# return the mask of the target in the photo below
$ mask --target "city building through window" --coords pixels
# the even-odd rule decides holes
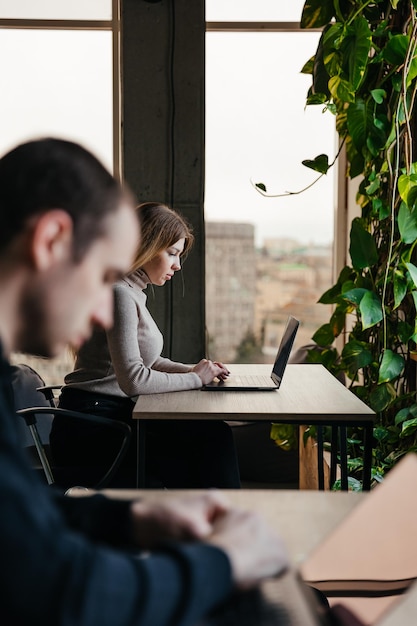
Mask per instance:
[[[328,307],[316,302],[332,283],[335,195],[336,187],[334,169],[312,186],[318,173],[302,165],[302,161],[324,153],[333,161],[337,146],[334,117],[319,106],[304,106],[312,77],[301,73],[302,68],[315,52],[321,32],[301,30],[299,24],[304,0],[287,3],[265,0],[259,2],[206,0],[206,168],[205,187],[206,259],[206,319],[209,356],[228,362],[272,360],[289,313],[301,320],[296,346],[310,343],[315,330],[329,318]],[[256,186],[261,182],[267,193],[260,193]]]

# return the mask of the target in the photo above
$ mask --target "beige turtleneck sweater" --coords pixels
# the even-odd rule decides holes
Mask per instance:
[[[121,397],[131,397],[134,401],[138,395],[194,389],[200,388],[202,384],[200,377],[187,365],[169,360],[160,356],[163,346],[163,337],[146,306],[147,295],[144,290],[150,282],[144,271],[139,270],[114,285],[114,326],[108,331],[96,329],[90,340],[83,345],[78,354],[74,371],[65,377],[65,386],[103,394]]]

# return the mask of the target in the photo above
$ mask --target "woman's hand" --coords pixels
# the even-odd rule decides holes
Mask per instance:
[[[230,372],[226,367],[226,366],[221,363],[205,359],[203,359],[193,367],[191,371],[197,373],[201,380],[203,385],[212,382],[214,378],[218,378],[222,380],[226,379],[229,376]]]

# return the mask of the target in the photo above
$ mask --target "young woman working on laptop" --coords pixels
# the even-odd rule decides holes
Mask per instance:
[[[74,371],[66,376],[59,403],[61,407],[131,422],[132,412],[137,395],[196,389],[212,381],[214,377],[225,378],[229,374],[224,365],[204,359],[192,367],[161,357],[163,338],[146,305],[147,296],[145,290],[150,284],[161,286],[181,269],[181,258],[187,254],[193,242],[193,236],[188,226],[178,214],[166,206],[155,203],[145,203],[139,207],[142,237],[140,247],[131,273],[114,286],[114,324],[111,330],[96,329],[92,337],[78,351]],[[221,421],[164,421],[147,423],[146,434],[147,474],[163,486],[173,488],[238,488],[240,484],[238,467],[232,434],[228,425]],[[119,444],[113,434],[87,423],[60,417],[54,421],[50,438],[51,448],[55,463],[68,469],[66,476],[71,485],[70,466],[103,468],[103,475],[117,452]],[[115,481],[118,486],[135,486],[136,450],[134,441]]]

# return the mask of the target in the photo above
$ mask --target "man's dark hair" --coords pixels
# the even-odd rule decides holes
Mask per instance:
[[[47,138],[28,142],[17,147],[0,159],[0,254],[23,229],[27,221],[32,217],[53,209],[63,209],[72,217],[74,230],[74,260],[80,261],[91,243],[105,232],[104,227],[105,217],[117,209],[126,195],[121,186],[97,159],[89,152],[76,143],[53,138]]]

